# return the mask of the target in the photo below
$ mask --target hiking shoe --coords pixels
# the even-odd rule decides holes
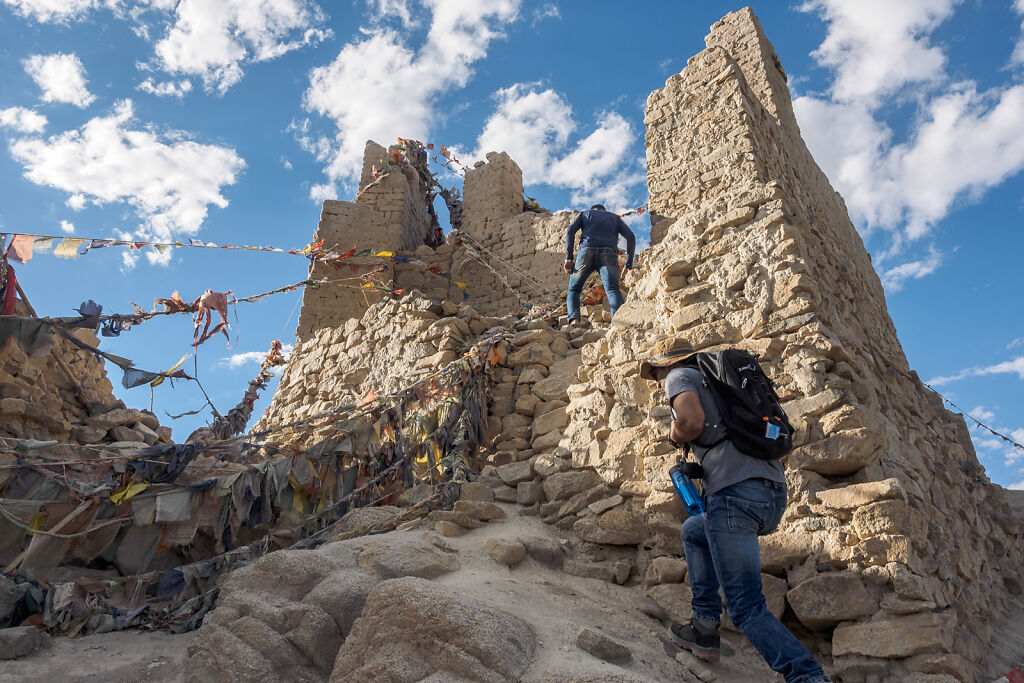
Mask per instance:
[[[719,624],[711,625],[707,622],[702,622],[698,620],[692,620],[688,625],[674,624],[670,627],[670,633],[674,641],[680,646],[685,648],[698,657],[708,661],[717,661],[720,656],[720,646]]]

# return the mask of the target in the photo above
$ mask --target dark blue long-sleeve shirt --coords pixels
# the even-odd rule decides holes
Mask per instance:
[[[583,231],[579,247],[617,247],[620,233],[627,239],[627,255],[626,268],[631,268],[635,250],[635,235],[618,214],[606,211],[592,209],[582,212],[569,226],[566,231],[566,260],[574,260],[574,240],[576,232]]]

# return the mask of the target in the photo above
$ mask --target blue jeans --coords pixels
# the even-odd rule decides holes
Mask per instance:
[[[594,271],[598,270],[608,299],[612,317],[623,302],[619,286],[620,272],[618,262],[618,252],[616,247],[582,247],[578,251],[575,263],[575,270],[570,279],[567,294],[567,318],[580,320],[580,303],[581,291],[587,280]]]
[[[720,622],[722,606],[718,591],[721,586],[732,622],[755,647],[772,669],[782,674],[788,683],[808,683],[826,680],[822,669],[809,652],[768,609],[762,592],[760,554],[757,537],[770,533],[778,526],[787,503],[786,484],[757,478],[739,482],[710,495],[707,501],[707,518],[700,516],[687,518],[681,531],[692,594],[693,618],[714,623]]]

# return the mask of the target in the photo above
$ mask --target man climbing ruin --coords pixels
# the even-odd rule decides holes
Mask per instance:
[[[686,462],[682,469],[689,478],[702,478],[707,513],[686,519],[681,532],[692,595],[692,617],[689,624],[673,624],[670,629],[673,640],[703,659],[717,660],[720,653],[721,588],[731,619],[773,669],[783,675],[788,683],[818,683],[829,680],[810,653],[767,608],[762,587],[758,536],[769,534],[777,528],[787,504],[786,481],[782,462],[746,456],[727,437],[715,400],[699,369],[683,365],[696,353],[686,340],[669,338],[656,343],[640,367],[640,377],[657,382],[665,391],[673,416],[668,439],[674,445],[687,444],[699,462]]]
[[[595,203],[590,210],[584,211],[566,229],[566,259],[563,265],[564,270],[571,275],[566,298],[568,323],[572,325],[580,323],[580,298],[582,289],[589,277],[596,269],[599,273],[609,302],[612,317],[623,302],[619,284],[620,274],[618,262],[618,239],[621,234],[627,241],[627,259],[623,269],[631,269],[635,250],[635,236],[620,216],[605,210],[604,206]],[[579,250],[574,261],[573,252],[576,231],[582,233]]]

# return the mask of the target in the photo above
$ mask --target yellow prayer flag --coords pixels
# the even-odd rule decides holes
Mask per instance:
[[[166,375],[172,373],[182,366],[185,360],[191,356],[191,354],[186,354],[173,366],[169,369],[165,371]],[[162,375],[150,382],[151,387],[160,386],[166,378],[166,376]]]
[[[466,291],[468,284],[467,282],[457,281],[453,282],[462,292]]]
[[[44,527],[48,517],[48,512],[45,510],[40,510],[32,519],[28,526],[33,530],[40,530]],[[29,531],[26,533],[30,536],[34,535],[33,531]]]
[[[131,481],[123,488],[116,491],[110,495],[111,502],[118,505],[140,493],[148,488],[149,483],[144,481]]]
[[[78,256],[78,248],[88,240],[84,238],[66,238],[55,248],[54,255],[61,258],[70,259],[76,259]]]
[[[382,257],[390,257],[394,256],[394,253],[390,251],[383,251],[376,253],[375,256]]]

